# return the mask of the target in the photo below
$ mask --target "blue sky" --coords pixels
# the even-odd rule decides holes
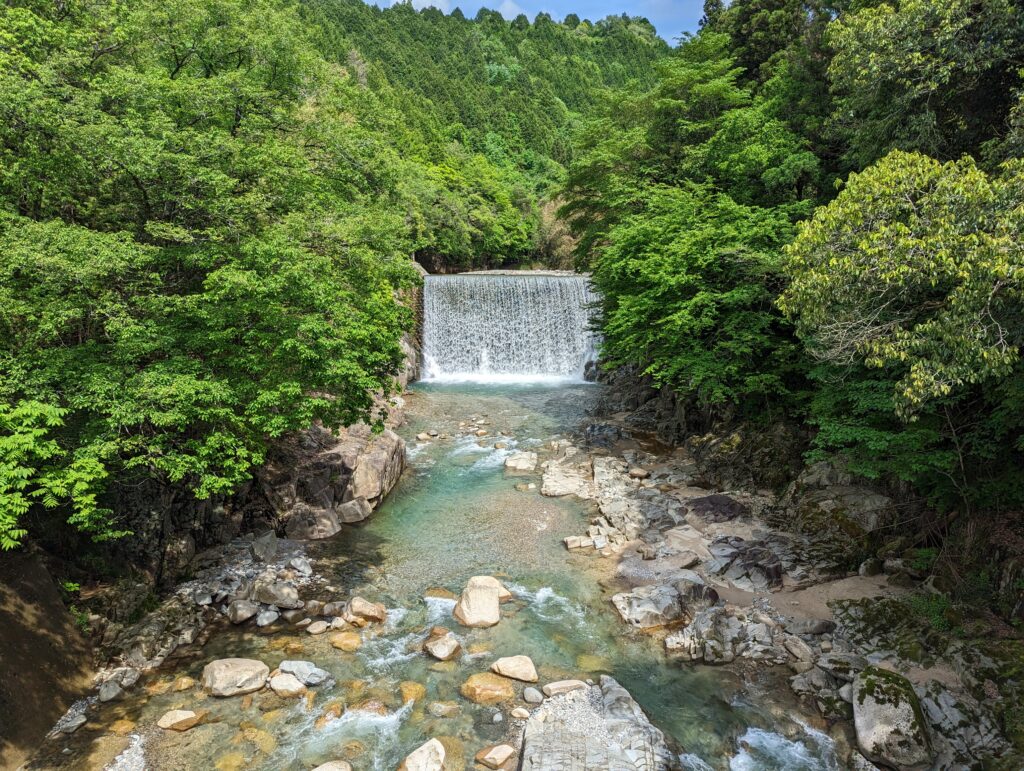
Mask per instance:
[[[432,5],[448,13],[458,6],[468,16],[472,16],[482,6],[498,10],[507,18],[513,18],[520,13],[524,13],[532,19],[538,12],[547,12],[554,18],[560,20],[569,13],[575,13],[581,18],[596,20],[612,14],[627,13],[631,15],[645,17],[653,23],[661,36],[672,43],[685,31],[695,31],[702,12],[703,0],[591,0],[492,0],[486,3],[475,0],[413,0],[413,5],[418,8]],[[377,5],[388,5],[387,0],[378,0]]]

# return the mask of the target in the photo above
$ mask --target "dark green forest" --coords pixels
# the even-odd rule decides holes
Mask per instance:
[[[1020,523],[1024,491],[1024,12],[1013,0],[843,0],[829,4],[800,0],[708,0],[700,31],[670,45],[642,18],[515,18],[484,10],[474,18],[401,4],[382,10],[355,0],[140,0],[133,2],[23,0],[4,3],[0,20],[0,546],[15,548],[44,510],[103,540],[123,531],[105,495],[112,479],[143,477],[190,488],[199,498],[231,491],[260,465],[274,440],[319,420],[330,426],[375,419],[373,393],[391,391],[402,358],[398,340],[414,321],[396,296],[419,281],[413,259],[433,272],[504,266],[574,267],[591,273],[601,294],[604,367],[632,366],[691,405],[695,433],[726,423],[790,421],[810,428],[806,461],[832,460],[915,503],[912,546],[951,550],[977,586],[993,549],[1024,555]]]

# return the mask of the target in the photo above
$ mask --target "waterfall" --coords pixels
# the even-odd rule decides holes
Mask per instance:
[[[596,335],[590,328],[593,312],[591,306],[597,299],[586,277],[545,273],[482,273],[434,275],[425,277],[423,332],[424,380],[462,380],[490,382],[511,381],[582,380],[587,365],[596,359]]]

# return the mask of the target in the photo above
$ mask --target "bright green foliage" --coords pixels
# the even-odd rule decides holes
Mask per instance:
[[[46,507],[98,539],[120,534],[110,486],[144,478],[191,490],[199,497],[228,492],[252,473],[275,438],[318,421],[330,426],[377,420],[374,396],[391,390],[401,359],[399,336],[411,326],[411,314],[394,297],[416,280],[410,256],[439,270],[512,264],[543,254],[558,259],[552,222],[542,228],[545,193],[561,175],[571,125],[597,102],[603,88],[647,76],[650,64],[668,49],[645,21],[626,17],[562,25],[541,14],[532,25],[485,12],[477,22],[401,4],[386,11],[354,0],[295,4],[281,0],[188,0],[57,4],[28,0],[0,8],[0,545],[8,549],[25,538],[26,523]]]
[[[893,149],[916,150],[941,158],[955,158],[966,152],[976,152],[980,144],[1003,130],[1002,120],[1009,107],[1024,45],[1024,15],[1014,0],[900,0],[867,7],[854,13],[841,15],[829,28],[829,39],[836,52],[828,71],[837,97],[834,117],[835,127],[849,146],[848,156],[860,168]]]
[[[701,32],[659,66],[659,81],[648,95],[623,95],[609,105],[606,116],[585,127],[579,138],[581,150],[568,175],[563,212],[570,217],[605,301],[603,353],[609,364],[636,364],[659,384],[671,386],[707,409],[709,405],[764,408],[768,397],[791,396],[801,390],[799,349],[773,303],[781,281],[780,248],[792,237],[792,217],[808,209],[801,189],[817,172],[816,160],[803,143],[742,83],[725,34]]]
[[[838,364],[858,363],[899,372],[894,398],[897,411],[908,416],[933,399],[960,392],[965,386],[1010,374],[1019,358],[1019,348],[1024,339],[1024,243],[1024,166],[1012,163],[990,178],[969,159],[943,164],[920,155],[894,152],[868,170],[853,176],[834,202],[818,210],[788,250],[791,282],[780,303],[797,321],[797,329],[815,355]]]
[[[629,216],[610,230],[607,244],[594,264],[594,281],[606,298],[603,353],[609,364],[637,364],[658,383],[694,396],[699,404],[746,403],[753,396],[762,407],[767,396],[787,393],[796,355],[795,346],[774,311],[771,287],[778,274],[778,248],[790,235],[791,225],[783,213],[744,206],[706,188],[651,188],[643,214]]]
[[[5,461],[13,469],[4,483],[6,547],[24,537],[16,521],[31,498],[51,507],[68,502],[68,521],[103,538],[119,531],[96,500],[108,475],[142,474],[191,487],[200,498],[228,490],[248,476],[272,439],[320,420],[331,426],[372,418],[373,392],[389,390],[402,357],[397,341],[410,316],[393,298],[414,276],[406,260],[411,242],[399,206],[397,157],[353,115],[363,108],[357,88],[329,68],[305,39],[298,16],[275,3],[218,2],[97,6],[53,18],[18,8],[4,10],[3,28],[22,43],[7,50],[1,63],[0,192],[7,213],[0,214],[0,391],[4,403]]]

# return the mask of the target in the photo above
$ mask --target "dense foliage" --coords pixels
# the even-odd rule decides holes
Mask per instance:
[[[532,26],[486,14],[477,22],[402,5],[385,11],[354,1],[295,4],[281,0],[142,0],[133,3],[25,0],[0,7],[0,547],[12,548],[25,538],[24,516],[31,507],[46,508],[100,539],[124,530],[109,494],[111,483],[143,478],[189,488],[199,497],[230,491],[259,465],[274,438],[320,421],[329,426],[376,419],[374,395],[392,389],[411,315],[394,297],[417,279],[411,256],[444,268],[512,262],[565,252],[542,193],[560,178],[570,126],[598,100],[597,89],[641,77],[666,47],[645,23],[624,18],[566,26],[542,19]]]
[[[1011,0],[939,3],[912,0],[824,5],[793,0],[707,1],[702,29],[657,65],[658,81],[649,91],[623,90],[609,98],[606,111],[582,125],[565,186],[565,214],[579,238],[578,260],[591,268],[604,297],[605,351],[613,364],[632,363],[690,403],[694,430],[731,417],[801,416],[816,429],[811,459],[829,459],[856,473],[894,484],[908,484],[917,497],[942,511],[1011,510],[1024,506],[1024,433],[1021,346],[1024,342],[1024,173],[1021,161],[1024,12]]]

